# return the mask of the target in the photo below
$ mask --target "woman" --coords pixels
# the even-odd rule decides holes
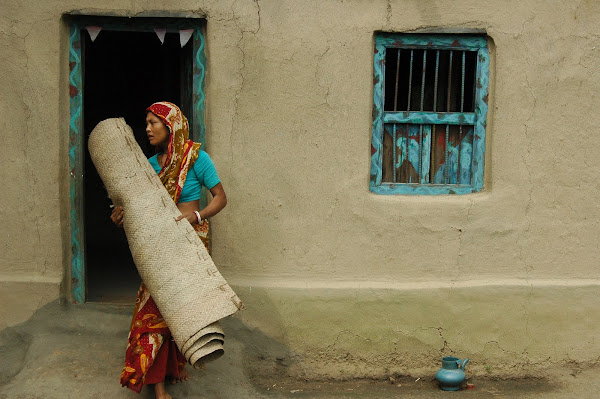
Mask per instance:
[[[157,154],[148,159],[182,214],[177,220],[187,219],[192,225],[208,250],[208,219],[222,210],[227,202],[226,195],[211,159],[206,152],[200,150],[200,144],[189,140],[189,126],[186,118],[177,106],[168,102],[156,102],[146,109],[146,131],[150,144],[156,147]],[[189,374],[184,369],[186,360],[177,347],[163,318],[143,282],[138,292],[126,353],[126,361],[121,377],[121,384],[139,393],[144,385],[154,385],[156,399],[171,399],[165,388],[165,379],[173,383],[189,380]],[[212,195],[212,199],[204,209],[199,209],[199,200],[202,186],[207,187]],[[116,207],[111,214],[111,219],[117,226],[123,227],[123,207]]]

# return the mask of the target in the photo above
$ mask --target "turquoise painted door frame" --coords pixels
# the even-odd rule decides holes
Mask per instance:
[[[84,158],[83,103],[82,35],[85,31],[86,26],[100,26],[105,30],[140,32],[153,32],[154,28],[165,28],[169,32],[177,32],[182,29],[194,29],[193,39],[192,76],[191,87],[184,88],[184,92],[192,106],[192,111],[189,116],[192,140],[203,143],[201,148],[205,148],[205,125],[204,121],[205,105],[204,85],[205,81],[206,60],[204,48],[205,42],[203,31],[205,25],[203,19],[157,18],[129,18],[82,16],[72,16],[70,20],[69,59],[69,92],[70,102],[69,145],[68,150],[70,174],[70,213],[71,235],[71,289],[73,303],[82,303],[86,301],[86,276],[85,255],[83,183],[84,179]],[[200,201],[206,202],[205,195]]]

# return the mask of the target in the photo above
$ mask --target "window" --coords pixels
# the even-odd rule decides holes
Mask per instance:
[[[486,120],[488,105],[489,57],[486,38],[473,36],[383,34],[376,35],[374,62],[374,99],[370,191],[380,194],[464,194],[481,191],[483,186]]]

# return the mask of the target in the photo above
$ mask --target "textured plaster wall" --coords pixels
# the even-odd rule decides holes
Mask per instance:
[[[236,292],[245,299],[248,310],[237,315],[253,336],[262,331],[273,340],[257,343],[258,348],[249,346],[247,352],[256,354],[246,363],[259,376],[267,369],[308,379],[365,377],[378,378],[398,374],[416,377],[433,376],[443,356],[456,356],[470,359],[468,374],[510,377],[541,376],[547,368],[557,367],[575,370],[598,362],[599,345],[594,333],[598,325],[597,309],[600,305],[597,286],[574,284],[564,287],[534,284],[441,287],[418,285],[401,289],[369,289],[318,287],[305,288],[275,287],[237,288]]]
[[[0,210],[0,283],[1,287],[0,328],[22,321],[28,317],[38,308],[59,295],[59,289],[66,267],[63,232],[69,228],[63,215],[68,197],[61,197],[61,187],[65,179],[65,164],[61,159],[66,158],[64,142],[66,125],[59,124],[62,94],[61,87],[59,50],[61,46],[61,30],[60,15],[54,18],[44,13],[37,3],[1,1],[0,30],[0,88],[0,118],[3,126],[1,135],[5,150],[0,159],[0,202],[2,206]]]
[[[233,211],[220,218],[220,233],[232,238],[216,242],[216,251],[226,244],[227,264],[235,265],[235,274],[267,279],[392,281],[500,278],[598,278],[596,237],[597,205],[591,198],[598,187],[594,178],[599,162],[584,150],[593,151],[594,145],[585,145],[598,122],[592,112],[597,87],[594,26],[593,13],[585,4],[545,6],[532,2],[492,3],[451,1],[379,4],[326,2],[307,6],[292,2],[261,4],[261,24],[247,27],[238,40],[238,59],[225,67],[233,52],[214,43],[210,48],[212,82],[237,79],[232,95],[225,95],[221,86],[210,84],[210,112],[225,110],[229,116],[209,117],[214,134],[232,135],[210,145],[220,153],[231,152],[226,174],[233,201],[244,201],[239,214]],[[485,193],[452,197],[391,197],[371,195],[364,178],[369,172],[372,33],[376,29],[403,31],[431,26],[485,28],[493,41],[494,60]],[[227,34],[221,21],[218,28],[209,23],[209,39],[215,40]]]
[[[67,13],[131,16],[174,16],[207,18],[207,116],[208,150],[216,163],[230,200],[227,209],[214,220],[214,258],[224,275],[243,290],[249,307],[242,319],[285,341],[299,363],[323,362],[322,375],[336,375],[338,356],[351,352],[359,365],[390,361],[401,354],[411,353],[415,368],[426,367],[442,353],[470,351],[482,361],[501,359],[505,365],[541,365],[548,356],[560,361],[594,362],[589,353],[598,353],[598,343],[587,338],[600,320],[599,307],[590,308],[585,321],[580,311],[596,301],[600,279],[598,236],[600,232],[598,203],[599,145],[594,139],[600,117],[595,111],[599,86],[600,4],[592,1],[263,1],[107,1],[101,5],[92,1],[0,1],[0,71],[2,136],[7,149],[1,158],[0,277],[8,296],[22,298],[12,309],[0,308],[0,327],[26,319],[33,310],[58,295],[60,283],[67,298],[70,259],[68,145],[67,25],[62,16]],[[492,62],[487,141],[485,192],[463,196],[379,196],[369,193],[373,34],[377,31],[485,31],[489,37]],[[534,339],[547,325],[556,328],[573,325],[572,334],[559,334],[555,342]],[[340,306],[361,308],[366,301],[374,322],[335,310]],[[261,317],[260,305],[265,297],[274,303],[281,321]],[[537,330],[526,323],[532,308],[542,312],[550,304],[557,312],[536,319]],[[380,333],[382,338],[361,345],[346,338]],[[423,341],[423,345],[391,347],[392,338]],[[485,322],[492,310],[503,316],[491,330]],[[382,332],[377,317],[400,321]],[[54,286],[50,291],[22,289],[23,285]],[[292,333],[300,324],[314,327],[305,334]],[[336,293],[333,299],[321,300],[319,289]],[[469,324],[454,323],[454,319],[468,313]],[[411,306],[396,306],[409,292]],[[489,300],[509,296],[507,304]],[[424,313],[428,320],[406,316]],[[456,346],[439,345],[447,340]]]

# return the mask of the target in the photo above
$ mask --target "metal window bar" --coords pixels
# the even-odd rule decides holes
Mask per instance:
[[[436,52],[436,60],[435,73],[434,90],[433,111],[433,112],[437,112],[437,92],[438,86],[439,70],[439,66],[440,52],[438,49]]]
[[[427,54],[427,50],[424,50],[423,53],[422,75],[421,84],[421,90],[420,107],[420,111],[423,111],[424,103],[424,94],[425,86],[426,70]]]
[[[394,106],[394,111],[397,111],[398,89],[399,89],[399,75],[400,67],[401,53],[401,49],[397,49],[397,59],[396,68],[395,85]]]
[[[410,49],[410,53],[409,76],[409,80],[407,108],[409,112],[411,107],[412,83],[413,66],[414,56],[414,50]],[[406,159],[410,160],[410,143],[409,126],[407,123],[406,128]],[[411,182],[410,175],[408,181]]]
[[[459,126],[458,152],[457,167],[457,178],[456,180],[457,184],[460,184],[461,158],[461,152],[463,136],[463,128],[462,123]],[[464,104],[465,82],[465,72],[466,52],[462,50],[462,66],[461,97],[460,112],[463,113],[464,111]]]
[[[423,139],[423,125],[420,125],[419,134],[419,150],[418,181],[421,182],[423,181],[423,159],[424,155],[425,147]],[[427,50],[424,50],[423,53],[422,72],[421,81],[420,106],[420,111],[423,112],[424,102],[424,94],[425,86],[426,70],[427,54]]]
[[[434,88],[433,112],[437,112],[437,96],[439,73],[439,69],[440,51],[436,49],[436,63],[435,67]],[[434,149],[436,141],[436,134],[437,130],[432,126],[431,154],[430,178],[430,182],[434,182],[435,158],[435,153]]]
[[[475,112],[476,91],[477,87],[477,66],[479,62],[477,59],[479,52],[475,52],[476,59],[475,62],[475,66],[473,69],[473,81],[472,102],[472,107],[471,112]]]
[[[394,124],[393,127],[393,181],[397,183],[397,170],[398,164],[397,166],[398,161],[397,148],[397,133],[396,129],[398,124]],[[401,53],[401,49],[397,49],[397,58],[396,71],[395,84],[394,107],[394,111],[397,111],[397,107],[399,79],[400,61]]]
[[[466,55],[465,51],[462,51],[462,74],[461,99],[460,112],[462,113],[464,110],[464,102],[465,82],[465,61]]]
[[[413,66],[414,54],[414,50],[411,49],[410,52],[409,76],[409,83],[408,96],[407,109],[409,112],[411,108],[411,104],[412,84]]]
[[[453,53],[452,49],[449,54],[449,59],[448,80],[447,97],[446,108],[446,112],[450,112],[450,104],[452,84],[452,75]],[[448,170],[449,166],[448,161],[448,154],[449,132],[449,126],[447,123],[446,127],[445,144],[445,149],[444,178],[444,184],[448,184]]]

